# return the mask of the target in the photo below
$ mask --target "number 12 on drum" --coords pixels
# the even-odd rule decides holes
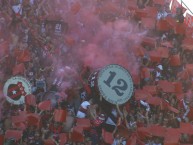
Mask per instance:
[[[111,82],[113,81],[114,78],[115,80],[116,74],[117,76],[116,72],[109,71],[111,72],[109,72],[110,74],[108,78],[108,79],[103,81],[108,87],[115,91],[118,96],[123,96],[124,92],[128,87],[127,82],[124,80],[120,78],[116,81],[117,85],[113,84],[115,85],[111,86]]]
[[[100,71],[99,73],[97,83],[98,81],[98,86],[100,94],[102,95],[104,99],[113,104],[122,104],[128,101],[131,97],[133,93],[133,82],[131,77],[128,71],[124,68],[119,65],[112,64],[107,66],[101,70]]]

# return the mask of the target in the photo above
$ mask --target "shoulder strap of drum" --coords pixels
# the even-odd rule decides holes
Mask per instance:
[[[115,116],[111,113],[110,112],[109,116],[114,123],[117,124],[117,120]]]

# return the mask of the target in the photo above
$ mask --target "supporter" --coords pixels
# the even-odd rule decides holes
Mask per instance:
[[[80,106],[76,116],[79,118],[85,118],[87,116],[87,112],[89,108],[89,106],[93,104],[93,99],[91,99],[87,101],[83,101]]]
[[[33,105],[24,104],[17,105],[2,101],[0,124],[0,135],[6,135],[6,130],[22,130],[23,134],[22,138],[23,142],[19,145],[42,145],[48,140],[54,141],[55,144],[61,144],[70,143],[73,128],[77,127],[79,132],[77,134],[84,138],[79,144],[87,144],[86,139],[88,137],[92,145],[102,144],[102,140],[107,139],[102,132],[103,129],[112,135],[108,144],[114,145],[135,143],[139,144],[142,142],[147,145],[163,145],[165,140],[164,135],[160,133],[163,127],[166,133],[169,129],[177,129],[181,131],[180,137],[178,143],[189,144],[193,142],[192,135],[188,134],[182,125],[192,126],[192,65],[193,61],[192,56],[192,44],[186,45],[186,41],[192,41],[187,34],[177,30],[176,26],[180,26],[185,24],[182,7],[177,8],[175,16],[171,18],[171,11],[164,9],[170,5],[164,5],[157,1],[145,0],[138,0],[133,3],[130,1],[114,1],[109,5],[108,1],[96,1],[89,2],[86,0],[79,2],[73,1],[63,2],[59,0],[55,3],[54,1],[39,0],[19,0],[8,1],[2,0],[0,8],[0,72],[4,73],[0,79],[0,96],[5,81],[12,76],[21,75],[27,78],[32,83],[32,90],[35,100]],[[142,92],[133,94],[132,98],[126,103],[128,108],[125,108],[125,104],[118,109],[115,105],[103,107],[100,101],[94,102],[92,91],[98,87],[90,89],[88,84],[88,79],[93,70],[99,67],[92,65],[92,57],[96,57],[94,62],[100,62],[102,53],[99,48],[103,46],[107,47],[106,42],[102,40],[104,34],[99,33],[104,30],[106,40],[107,33],[114,36],[117,40],[113,39],[118,46],[112,46],[117,48],[115,54],[106,50],[107,55],[114,56],[118,55],[123,63],[127,66],[127,61],[121,59],[123,55],[118,49],[118,47],[124,47],[121,41],[127,41],[127,47],[129,50],[124,49],[125,53],[135,53],[135,60],[142,60],[137,62],[137,69],[131,69],[132,75],[136,75],[139,81],[134,81],[135,89],[137,93],[138,89]],[[127,14],[128,8],[135,15],[137,11],[137,21],[132,15],[129,19],[129,23],[136,24],[138,20],[144,27],[137,28],[131,26],[131,32],[127,32],[124,28],[125,23],[116,23],[117,21],[128,20]],[[53,119],[53,113],[54,109],[59,109],[66,110],[65,118],[65,122],[58,122]],[[85,133],[85,128],[81,126],[75,126],[76,119],[88,119],[92,125],[87,128],[89,134]],[[28,124],[28,114],[36,115],[42,119],[37,129],[33,124]],[[96,44],[97,50],[95,53],[93,48],[89,51],[97,55],[92,55],[85,59],[84,53],[87,54],[84,48],[88,43]],[[46,110],[44,105],[41,111],[41,101],[48,99],[47,93],[52,101],[52,107]],[[9,145],[19,144],[20,140],[10,138],[5,141],[5,144]],[[24,68],[23,72],[13,73],[16,65],[23,63]],[[122,135],[118,130],[121,125],[127,130],[128,138]],[[62,19],[66,21],[66,28],[59,29],[61,25],[57,21]],[[21,122],[12,124],[12,116],[18,117]],[[123,28],[125,32],[123,38],[120,34],[124,33],[116,30]],[[147,132],[155,133],[159,135],[149,137]],[[167,81],[166,87],[159,84],[163,81]],[[90,37],[88,41],[81,41],[83,37]],[[156,29],[152,28],[149,30],[150,24],[156,25]],[[76,27],[81,21],[81,31]],[[144,40],[143,36],[152,38],[152,40]],[[29,51],[29,55],[20,55],[26,51]],[[60,134],[65,134],[67,138],[61,138]],[[104,59],[104,66],[110,60]],[[153,127],[159,127],[162,128],[155,131]],[[89,6],[89,13],[86,13],[87,9],[85,6]],[[3,46],[7,40],[8,46]],[[58,33],[54,32],[57,27]],[[31,106],[26,108],[24,108],[25,105]],[[155,90],[150,88],[155,86]],[[62,16],[57,17],[60,13]],[[101,30],[101,26],[105,28]],[[156,40],[152,42],[154,37]],[[120,38],[114,35],[121,36]],[[144,25],[150,21],[146,26]]]

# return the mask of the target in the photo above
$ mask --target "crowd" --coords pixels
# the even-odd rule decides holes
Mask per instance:
[[[107,144],[114,145],[184,145],[193,143],[193,127],[192,123],[193,119],[192,113],[193,109],[192,78],[193,73],[192,44],[192,35],[193,31],[185,25],[184,11],[184,7],[177,7],[173,13],[169,8],[170,1],[162,0],[101,0],[90,2],[86,0],[79,2],[74,0],[70,1],[55,0],[0,0],[0,74],[1,104],[0,108],[1,112],[0,119],[0,144],[5,145],[62,145],[66,144],[103,145]],[[122,19],[134,24],[137,31],[141,34],[145,31],[139,43],[131,46],[133,40],[123,39],[129,42],[129,53],[133,54],[139,67],[136,73],[131,73],[134,84],[134,91],[133,95],[129,101],[122,105],[113,105],[101,99],[97,91],[91,88],[88,79],[91,74],[97,69],[81,60],[75,61],[79,56],[74,53],[77,47],[81,47],[91,39],[91,36],[96,34],[98,29],[94,27],[86,25],[86,22],[78,21],[76,26],[70,25],[74,23],[72,19],[65,19],[65,15],[74,14],[71,16],[79,19],[79,10],[84,7],[90,9],[95,8],[94,15],[98,17],[101,23],[115,22]],[[3,86],[7,79],[13,76],[22,76],[28,79],[32,86],[32,94],[26,96],[24,104],[15,105],[6,100],[3,93]],[[78,32],[76,32],[78,25],[81,29],[82,33],[87,30],[91,30],[92,35],[86,39],[79,39]],[[89,16],[85,19],[92,20]],[[97,20],[95,25],[99,25]],[[110,7],[108,12],[107,6]]]

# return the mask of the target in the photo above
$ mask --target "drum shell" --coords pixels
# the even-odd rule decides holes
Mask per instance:
[[[96,102],[105,112],[109,112],[114,105],[105,100],[100,94],[100,92],[98,86],[98,75],[100,71],[99,69],[98,71],[96,71],[90,74],[89,78],[88,79],[88,84],[91,90],[91,98],[95,99],[94,100],[94,102]]]

